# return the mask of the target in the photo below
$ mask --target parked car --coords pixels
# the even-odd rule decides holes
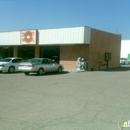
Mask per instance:
[[[0,73],[4,71],[6,71],[10,73],[13,73],[14,71],[18,71],[19,64],[23,59],[19,57],[7,57],[9,58],[5,58],[0,61]]]
[[[57,63],[50,59],[46,58],[32,58],[34,59],[30,59],[26,62],[20,63],[18,69],[18,70],[23,71],[25,75],[29,75],[29,73],[37,73],[38,75],[42,75],[43,73],[50,72],[56,72],[61,73],[63,71],[64,67],[61,65]]]
[[[126,58],[120,58],[120,64],[125,65],[130,64],[130,60],[129,60]]]
[[[124,61],[125,66],[126,65],[130,64],[130,59],[129,61],[128,59]]]

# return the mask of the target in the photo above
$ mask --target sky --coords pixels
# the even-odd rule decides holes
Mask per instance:
[[[0,32],[16,31],[34,29],[45,29],[73,27],[81,26],[85,26],[97,29],[116,34],[121,34],[122,36],[122,40],[130,40],[130,0],[0,0]]]

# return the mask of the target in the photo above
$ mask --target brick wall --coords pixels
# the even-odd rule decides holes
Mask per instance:
[[[39,58],[40,56],[40,47],[39,46],[35,46],[35,58]]]
[[[60,64],[64,65],[65,69],[76,69],[76,62],[78,57],[82,57],[86,59],[84,60],[88,60],[88,55],[89,45],[81,44],[83,45],[66,45],[60,46]]]
[[[88,60],[89,62],[88,66],[88,70],[91,70],[93,67],[95,70],[99,69],[99,62],[101,61],[105,64],[106,62],[104,57],[106,52],[111,53],[111,61],[110,59],[108,68],[115,68],[119,67],[120,54],[121,40],[121,36],[119,35],[109,33],[94,29],[92,29],[91,32],[91,42],[89,46],[89,56]],[[102,66],[101,69],[107,68],[106,67],[106,66]]]
[[[121,36],[119,35],[113,34],[106,32],[94,29],[92,29],[91,32],[91,39],[90,44],[74,45],[66,45],[60,46],[60,63],[64,65],[65,69],[76,69],[76,61],[78,57],[82,57],[85,58],[86,61],[88,61],[87,69],[90,70],[93,68],[94,70],[98,70],[99,68],[99,64],[100,60],[103,64],[106,64],[105,57],[105,53],[111,53],[111,61],[110,59],[108,68],[115,68],[119,67],[120,54],[121,42]],[[108,66],[101,66],[100,69],[104,69]]]
[[[18,56],[18,46],[14,46],[13,49],[13,56],[16,57]]]

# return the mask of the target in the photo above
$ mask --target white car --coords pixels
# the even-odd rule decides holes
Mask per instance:
[[[4,71],[6,71],[10,73],[13,73],[14,71],[18,71],[19,64],[23,59],[19,57],[7,57],[9,58],[5,58],[0,61],[0,73]]]
[[[18,70],[24,72],[25,75],[28,75],[30,73],[38,73],[36,74],[41,75],[46,72],[56,72],[61,73],[63,71],[64,67],[61,65],[57,63],[50,59],[46,58],[32,58],[34,59],[30,59],[26,62],[20,63],[19,66]]]
[[[126,65],[130,64],[130,60],[126,58],[120,58],[120,64],[122,65]]]

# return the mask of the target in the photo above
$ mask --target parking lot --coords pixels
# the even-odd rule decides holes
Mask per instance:
[[[23,73],[17,72],[12,74],[6,73],[0,73],[0,130],[119,130],[118,125],[122,118],[126,121],[130,120],[130,113],[129,115],[130,107],[130,95],[130,67],[128,66],[119,69],[115,69],[100,71],[93,71],[79,72],[66,70],[61,74],[51,73],[40,76],[33,74],[26,77]]]

